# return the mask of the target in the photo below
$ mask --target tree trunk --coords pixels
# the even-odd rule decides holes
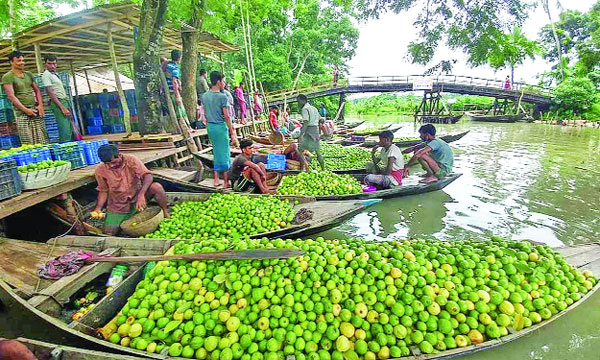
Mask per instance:
[[[198,56],[198,39],[202,25],[204,0],[191,0],[190,4],[192,11],[192,17],[188,23],[194,29],[191,31],[186,31],[182,32],[182,52],[181,71],[182,97],[184,106],[190,123],[196,121],[197,97],[197,80],[196,76],[197,72]]]
[[[159,86],[160,82],[159,74],[160,69],[160,52],[167,5],[167,0],[144,0],[141,7],[140,20],[133,57],[133,61],[136,75],[134,81],[138,104],[139,124],[139,130],[141,135],[152,133],[160,133],[163,129],[159,114],[161,107]]]
[[[18,45],[15,38],[16,28],[17,19],[16,16],[16,0],[8,0],[9,18],[9,30],[11,34],[11,45],[13,49],[13,50],[17,50]]]
[[[562,48],[555,25],[552,19],[549,4],[549,0],[543,0],[542,5],[549,19],[552,30],[556,45],[558,57],[558,67],[560,75],[561,81],[564,80],[564,68],[563,63]]]
[[[300,68],[292,86],[292,90],[295,90],[301,74],[302,73],[308,57],[309,57],[310,53],[307,53],[304,58],[301,64]]]

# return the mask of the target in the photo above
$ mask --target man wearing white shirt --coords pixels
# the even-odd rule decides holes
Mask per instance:
[[[372,149],[372,162],[367,163],[367,170],[370,174],[365,177],[364,183],[368,185],[373,185],[380,189],[388,189],[392,187],[401,185],[402,179],[405,175],[403,154],[399,148],[393,144],[394,134],[390,131],[383,131],[379,136],[379,144]],[[376,153],[378,149],[382,149],[380,153],[377,157]]]

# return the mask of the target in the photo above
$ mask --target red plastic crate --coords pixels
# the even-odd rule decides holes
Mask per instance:
[[[0,125],[0,136],[16,135],[17,133],[17,128],[16,123],[3,123],[1,124]]]

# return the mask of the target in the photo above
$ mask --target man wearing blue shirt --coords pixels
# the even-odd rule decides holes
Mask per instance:
[[[181,51],[177,50],[171,50],[171,61],[166,64],[164,71],[170,94],[174,107],[176,115],[181,125],[190,126],[186,111],[184,107],[181,95],[180,66],[179,64],[181,60]]]
[[[435,137],[436,131],[435,127],[431,124],[427,124],[420,127],[419,131],[420,137],[424,142],[404,150],[403,153],[409,153],[414,152],[413,156],[404,167],[406,172],[412,164],[418,161],[426,172],[425,178],[419,182],[428,184],[442,179],[447,176],[452,172],[453,162],[453,152],[449,145],[443,140]]]

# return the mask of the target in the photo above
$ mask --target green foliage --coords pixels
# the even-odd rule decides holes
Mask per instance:
[[[50,1],[30,0],[14,0],[16,11],[16,30],[21,31],[32,26],[36,25],[55,17],[55,13],[53,7],[60,4],[67,4],[73,6],[79,5],[82,1],[74,0],[54,0]],[[0,38],[6,38],[9,34],[9,0],[0,0]]]
[[[346,109],[346,113],[353,114],[367,115],[380,114],[394,114],[413,115],[421,102],[422,98],[413,94],[399,96],[394,93],[386,93],[380,95],[357,99],[347,102]],[[444,95],[444,100],[452,111],[461,111],[479,109],[486,109],[493,106],[493,98],[474,96],[465,96],[452,94]],[[448,102],[449,99],[455,99],[451,102]]]
[[[496,69],[507,68],[514,70],[516,65],[521,65],[525,59],[529,58],[534,59],[535,55],[538,51],[538,46],[536,42],[528,39],[523,33],[520,27],[515,27],[512,32],[499,35],[496,39],[495,45],[491,50],[488,56],[488,61],[491,67]]]
[[[598,111],[598,106],[591,107],[599,101],[598,92],[593,83],[589,79],[580,77],[576,78],[574,77],[564,81],[555,88],[553,92],[555,99],[555,103],[554,110],[561,116],[570,118],[585,113],[592,115]]]

